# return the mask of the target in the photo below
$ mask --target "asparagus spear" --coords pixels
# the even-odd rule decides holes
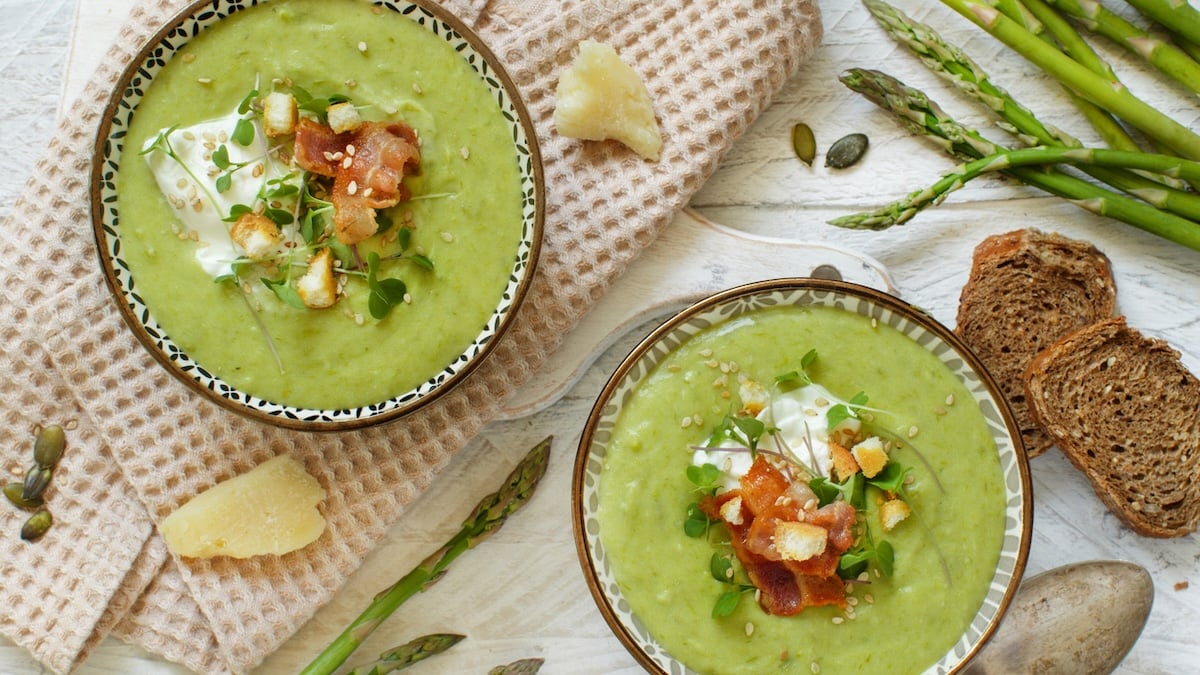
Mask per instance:
[[[1136,97],[1123,86],[1114,85],[1045,43],[991,6],[972,0],[941,0],[948,6],[968,19],[1085,98],[1099,105],[1162,144],[1171,151],[1189,159],[1200,159],[1200,137],[1187,128]]]
[[[939,204],[953,191],[963,186],[967,182],[986,173],[1024,167],[1063,164],[1133,168],[1155,171],[1168,175],[1177,175],[1189,180],[1200,179],[1200,163],[1157,154],[1086,148],[1035,147],[1024,149],[1003,151],[964,164],[929,187],[916,191],[897,201],[871,212],[833,219],[830,224],[871,229],[881,229],[906,222],[925,207]],[[1200,223],[1194,225],[1196,245],[1200,245]]]
[[[1194,92],[1200,92],[1200,65],[1184,51],[1135,26],[1093,0],[1047,0],[1048,4],[1078,21],[1089,30],[1107,38],[1143,59],[1161,72]]]
[[[431,634],[419,637],[405,644],[382,653],[376,662],[355,668],[347,675],[381,675],[405,668],[447,650],[466,637],[456,634]]]
[[[1127,0],[1127,3],[1174,34],[1193,43],[1200,43],[1200,12],[1183,0],[1176,1],[1170,0]]]
[[[1004,149],[971,130],[959,125],[921,91],[907,86],[892,77],[878,71],[852,68],[839,78],[847,86],[893,114],[907,127],[930,138],[952,156],[968,160],[1001,153]],[[1156,209],[1143,203],[1058,171],[1017,167],[1003,172],[1031,186],[1070,200],[1076,205],[1095,213],[1113,218],[1200,251],[1200,226],[1193,222]],[[851,219],[843,219],[837,224],[843,227],[873,229],[872,224]]]
[[[552,437],[548,437],[531,449],[507,477],[498,491],[483,498],[464,522],[461,530],[446,543],[393,585],[380,592],[360,615],[302,671],[301,675],[327,675],[335,671],[369,635],[403,603],[417,593],[426,589],[442,577],[452,562],[463,553],[477,545],[500,528],[511,514],[523,506],[533,493],[547,466]]]
[[[540,658],[529,658],[520,660],[504,665],[493,668],[489,671],[488,675],[535,675],[540,669],[544,660]]]
[[[1063,131],[1047,127],[1026,107],[1017,101],[1004,89],[993,83],[986,72],[957,47],[948,43],[932,28],[912,19],[902,12],[880,0],[864,0],[864,4],[887,32],[915,53],[929,68],[996,112],[1020,134],[1030,139],[1032,144],[1066,147],[1080,147],[1082,142]],[[1083,167],[1087,173],[1109,185],[1145,200],[1158,207],[1191,219],[1200,220],[1200,197],[1180,190],[1165,188],[1156,181],[1127,171],[1117,170],[1093,164]]]

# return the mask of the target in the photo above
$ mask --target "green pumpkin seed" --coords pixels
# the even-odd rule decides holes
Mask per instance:
[[[791,137],[793,148],[798,158],[806,164],[811,166],[816,154],[816,146],[814,134],[809,126],[804,123],[798,123],[792,127],[792,133]]]
[[[850,167],[861,159],[870,144],[868,138],[865,134],[855,133],[843,137],[832,144],[827,152],[825,166],[830,168],[839,169]]]
[[[25,477],[21,496],[25,501],[29,501],[39,498],[51,482],[53,471],[51,468],[34,465],[30,468]]]
[[[22,527],[20,535],[21,539],[28,541],[33,541],[38,539],[44,535],[50,528],[53,523],[53,518],[51,514],[48,510],[42,509],[33,514],[25,523]]]
[[[4,486],[3,491],[5,495],[12,504],[19,508],[26,510],[32,510],[41,507],[44,501],[41,497],[28,500],[24,499],[22,495],[24,484],[20,482],[10,482]]]
[[[44,428],[37,436],[34,446],[34,459],[40,467],[54,467],[61,457],[65,447],[65,433],[60,425],[51,425]]]

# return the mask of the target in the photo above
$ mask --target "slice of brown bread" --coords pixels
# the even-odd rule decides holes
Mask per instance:
[[[1023,229],[988,237],[975,248],[970,275],[961,292],[955,332],[969,345],[998,383],[1012,409],[1029,458],[1045,452],[1053,443],[1028,414],[1021,378],[1031,357],[1069,332],[1113,315],[1116,289],[1108,257],[1089,243],[1034,229]]]
[[[1181,363],[1179,353],[1162,340],[1147,338],[1116,316],[1069,334],[1033,358],[1024,376],[1027,400],[1034,418],[1054,440],[1064,455],[1089,478],[1097,495],[1112,512],[1142,536],[1179,537],[1194,531],[1200,523],[1200,381]]]

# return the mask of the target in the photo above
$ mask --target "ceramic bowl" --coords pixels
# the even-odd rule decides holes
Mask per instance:
[[[643,384],[654,379],[656,368],[694,337],[727,334],[731,321],[754,321],[755,313],[783,307],[805,312],[815,307],[833,307],[861,316],[873,327],[893,329],[936,358],[969,393],[972,400],[955,402],[953,406],[977,405],[987,431],[978,431],[980,438],[990,438],[997,454],[1003,503],[1003,524],[993,520],[993,530],[1004,532],[998,560],[986,590],[978,583],[983,600],[959,638],[923,671],[948,674],[960,670],[987,642],[1009,606],[1025,567],[1032,528],[1032,501],[1028,467],[1014,419],[999,389],[978,360],[953,333],[925,313],[884,292],[849,283],[798,277],[758,282],[717,293],[670,317],[638,344],[613,373],[594,404],[581,437],[574,468],[572,500],[573,522],[579,559],[594,601],[617,638],[648,672],[679,674],[696,672],[679,658],[646,626],[627,598],[633,584],[654,585],[653,604],[680,602],[672,579],[638,574],[632,580],[618,576],[604,538],[604,521],[601,517],[603,489],[612,452],[621,453],[660,441],[664,432],[642,425],[636,433],[615,433],[623,412]],[[691,489],[683,475],[692,457],[685,446],[679,454],[678,465],[657,467],[658,460],[640,460],[641,471],[633,477],[623,473],[621,483],[638,483],[638,491]],[[640,503],[613,513],[638,513],[637,518],[674,518],[678,521],[647,536],[642,552],[673,545],[673,529],[683,539],[684,508],[656,510]],[[787,664],[793,672],[833,671],[822,667],[821,650],[837,650],[839,645],[788,645],[773,654],[791,654],[804,662]],[[817,606],[790,618],[786,621],[831,620]],[[710,652],[720,652],[724,646],[707,634],[692,638]],[[729,639],[740,642],[756,640],[760,633],[742,632],[740,623]],[[721,585],[708,578],[708,559],[698,560],[697,572],[713,589]],[[702,375],[686,386],[712,388],[716,381]],[[677,363],[665,366],[667,373],[695,373]],[[670,548],[672,556],[695,554],[690,548]],[[893,629],[906,633],[920,628],[900,622]],[[854,619],[853,615],[832,619],[835,624]],[[706,610],[702,611],[701,621],[714,621]],[[662,504],[673,504],[679,496],[671,496]],[[982,443],[984,456],[990,456],[987,442]],[[674,611],[670,621],[684,621]],[[820,619],[804,616],[814,611]],[[898,552],[896,566],[904,564]],[[926,456],[938,452],[925,448]]]
[[[394,12],[417,25],[458,55],[480,80],[514,146],[519,176],[520,241],[511,250],[511,267],[506,281],[492,290],[495,304],[486,320],[467,329],[479,332],[431,376],[415,385],[345,406],[296,405],[283,396],[250,394],[229,381],[231,377],[190,356],[179,344],[184,341],[159,324],[160,308],[144,300],[146,284],[130,269],[123,240],[130,226],[118,207],[118,178],[125,163],[142,160],[138,148],[125,147],[125,137],[145,95],[165,69],[195,37],[220,29],[232,15],[262,4],[278,6],[283,0],[201,0],[190,5],[152,36],[118,81],[100,125],[91,178],[92,221],[101,264],[116,304],[133,333],[162,367],[199,394],[225,408],[276,426],[323,431],[353,429],[396,419],[423,407],[464,379],[489,355],[511,325],[532,280],[541,243],[544,211],[542,167],[533,126],[516,87],[497,58],[468,26],[433,2],[392,0],[373,2],[375,12]],[[341,2],[368,4],[366,0],[337,0]],[[372,45],[372,50],[383,50],[385,45]]]

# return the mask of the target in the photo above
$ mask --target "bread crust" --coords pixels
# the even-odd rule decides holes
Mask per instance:
[[[1087,476],[1101,502],[1139,535],[1162,538],[1183,536],[1195,531],[1200,521],[1200,381],[1181,362],[1179,353],[1161,340],[1146,337],[1117,316],[1071,332],[1032,359],[1022,378],[1030,412],[1072,464]]]
[[[960,294],[955,331],[977,355],[996,380],[1013,411],[1028,457],[1040,455],[1054,444],[1030,416],[1021,379],[1029,362],[1037,353],[1071,331],[1112,316],[1115,309],[1116,287],[1108,257],[1089,243],[1027,227],[986,238],[975,248],[969,277]]]

